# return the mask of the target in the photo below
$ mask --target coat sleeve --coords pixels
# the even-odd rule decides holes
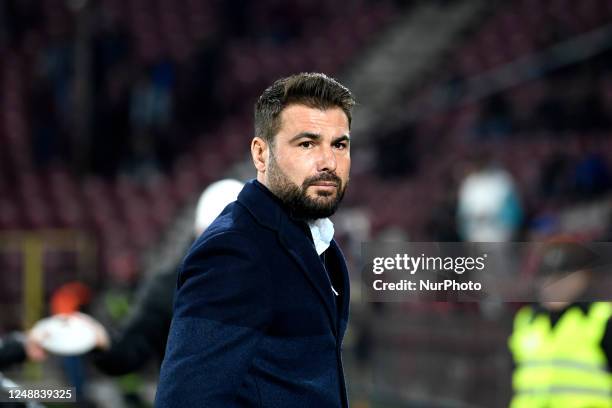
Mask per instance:
[[[243,235],[235,232],[225,232],[210,237],[195,245],[187,256],[180,272],[172,322],[155,401],[155,407],[178,407],[201,406],[214,408],[234,406],[237,395],[251,364],[260,339],[270,320],[270,283],[268,270],[262,263],[254,242]]]
[[[0,339],[0,369],[4,369],[14,364],[25,362],[27,358],[23,341],[19,341],[19,335],[16,334],[12,334]]]

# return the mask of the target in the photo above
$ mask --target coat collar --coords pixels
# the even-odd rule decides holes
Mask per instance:
[[[332,325],[333,331],[337,336],[337,322],[335,300],[331,287],[331,283],[309,235],[309,230],[306,224],[301,225],[299,221],[292,219],[279,199],[264,186],[256,180],[251,180],[245,186],[238,197],[238,202],[244,206],[262,226],[277,232],[281,244],[299,266],[319,295],[325,306]],[[343,281],[347,282],[348,278],[343,269]],[[344,300],[348,298],[347,290]],[[333,248],[337,249],[335,242]]]
[[[246,183],[243,189],[239,194],[237,199],[253,216],[259,223],[268,228],[278,231],[282,222],[282,218],[289,217],[280,200],[262,184],[255,179]]]

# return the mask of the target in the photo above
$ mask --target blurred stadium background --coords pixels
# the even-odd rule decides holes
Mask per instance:
[[[206,185],[222,177],[251,178],[254,174],[247,156],[252,130],[252,106],[257,95],[277,77],[303,71],[321,71],[338,78],[353,90],[360,104],[355,113],[352,181],[342,209],[335,218],[337,234],[352,264],[354,295],[352,322],[344,353],[351,400],[354,407],[503,407],[510,398],[511,365],[506,345],[513,309],[507,305],[484,306],[448,303],[370,304],[360,301],[359,254],[361,242],[377,238],[420,241],[468,239],[458,209],[464,180],[487,163],[494,163],[515,198],[511,235],[503,239],[536,240],[564,232],[606,242],[610,235],[609,213],[612,179],[612,3],[607,0],[494,0],[348,0],[341,2],[318,0],[1,0],[0,7],[0,333],[27,328],[48,313],[49,298],[63,283],[79,280],[93,289],[92,314],[111,325],[128,312],[134,290],[146,275],[176,264],[191,239],[195,201]],[[86,372],[90,397],[100,406],[144,406],[153,396],[157,369],[154,364],[135,378],[111,380],[91,369]],[[65,382],[59,363],[51,358],[43,367],[30,365],[6,372],[17,381],[48,384]],[[130,381],[141,401],[126,402],[119,397]]]

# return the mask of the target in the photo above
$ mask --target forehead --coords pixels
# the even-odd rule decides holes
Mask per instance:
[[[328,135],[333,137],[343,135],[348,135],[349,131],[348,118],[342,109],[338,107],[334,107],[322,110],[317,108],[313,108],[303,105],[296,104],[287,106],[280,114],[281,123],[279,131],[279,135],[294,135],[303,132],[308,132],[320,134],[324,136]]]

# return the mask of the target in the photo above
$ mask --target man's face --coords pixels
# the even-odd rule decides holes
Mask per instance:
[[[301,105],[290,105],[281,112],[281,128],[275,137],[273,146],[269,146],[269,155],[266,167],[265,185],[288,206],[293,216],[305,220],[312,220],[330,216],[335,212],[343,196],[349,180],[350,162],[349,126],[346,114],[339,107],[322,110]]]

